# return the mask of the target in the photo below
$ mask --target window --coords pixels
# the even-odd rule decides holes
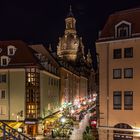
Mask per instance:
[[[125,38],[130,36],[131,34],[131,23],[130,23],[126,21],[122,21],[120,22],[116,25],[115,26],[115,37],[118,38]]]
[[[117,37],[121,37],[120,38],[124,37],[128,37],[129,36],[128,32],[129,28],[126,26],[120,26],[122,27],[118,27]]]
[[[113,79],[120,79],[122,74],[121,69],[113,69]]]
[[[40,112],[40,87],[39,88],[40,82],[39,83],[40,76],[38,68],[32,67],[28,68],[26,70],[26,117],[29,118],[35,118],[39,116]]]
[[[113,52],[113,57],[114,59],[118,59],[122,58],[122,50],[120,49],[114,49]]]
[[[1,66],[7,66],[9,62],[9,58],[6,56],[1,56]]]
[[[6,83],[6,74],[0,74],[0,83]]]
[[[9,47],[8,45],[8,55],[14,55],[16,50],[15,46],[10,45]]]
[[[2,52],[2,48],[0,48],[0,54]]]
[[[0,105],[0,115],[6,115],[6,106],[4,105]]]
[[[0,99],[5,99],[6,97],[6,91],[4,90],[0,90]]]
[[[125,68],[124,71],[124,78],[133,78],[133,68]]]
[[[114,91],[113,94],[113,108],[116,109],[121,109],[122,103],[121,105],[122,99],[122,95],[121,91]]]
[[[124,94],[124,109],[127,110],[132,110],[133,108],[133,91],[125,91]]]
[[[132,47],[130,48],[124,48],[124,58],[129,58],[133,57],[133,48]]]
[[[121,123],[116,125],[115,124],[114,128],[119,128],[120,130],[114,130],[114,136],[113,134],[114,139],[112,140],[133,140],[133,136],[132,138],[133,132],[129,131],[126,130],[129,129],[134,129],[132,127],[127,124],[123,123]],[[120,131],[122,130],[120,129],[124,130],[125,128],[125,131]]]
[[[9,48],[9,55],[13,55],[14,53],[14,52],[13,48]]]

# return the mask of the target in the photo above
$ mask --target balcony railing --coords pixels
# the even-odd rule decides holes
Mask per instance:
[[[0,134],[2,134],[2,137],[3,140],[11,140],[9,139],[18,140],[35,140],[32,138],[30,138],[22,133],[18,132],[17,130],[12,128],[12,127],[9,126],[5,123],[1,121],[0,122],[1,126],[0,124],[0,130],[2,130],[2,133],[0,131]]]

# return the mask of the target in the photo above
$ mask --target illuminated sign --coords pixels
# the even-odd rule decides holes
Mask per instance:
[[[36,124],[36,122],[34,121],[25,121],[25,124]]]

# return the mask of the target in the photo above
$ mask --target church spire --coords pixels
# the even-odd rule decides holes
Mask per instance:
[[[69,11],[69,12],[65,20],[66,25],[65,34],[70,33],[76,33],[75,25],[76,21],[72,12],[72,8],[70,4]]]
[[[67,18],[70,17],[74,17],[74,16],[72,12],[72,6],[70,4],[69,12],[67,16]]]

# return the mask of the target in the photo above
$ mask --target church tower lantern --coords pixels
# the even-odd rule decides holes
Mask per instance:
[[[61,37],[59,37],[59,42],[57,48],[57,54],[60,58],[67,59],[69,61],[75,61],[78,56],[77,56],[79,52],[80,48],[83,48],[83,44],[81,38],[80,40],[80,36],[79,38],[76,31],[76,20],[73,15],[72,10],[70,5],[70,9],[68,14],[65,20],[65,31],[63,36]]]

